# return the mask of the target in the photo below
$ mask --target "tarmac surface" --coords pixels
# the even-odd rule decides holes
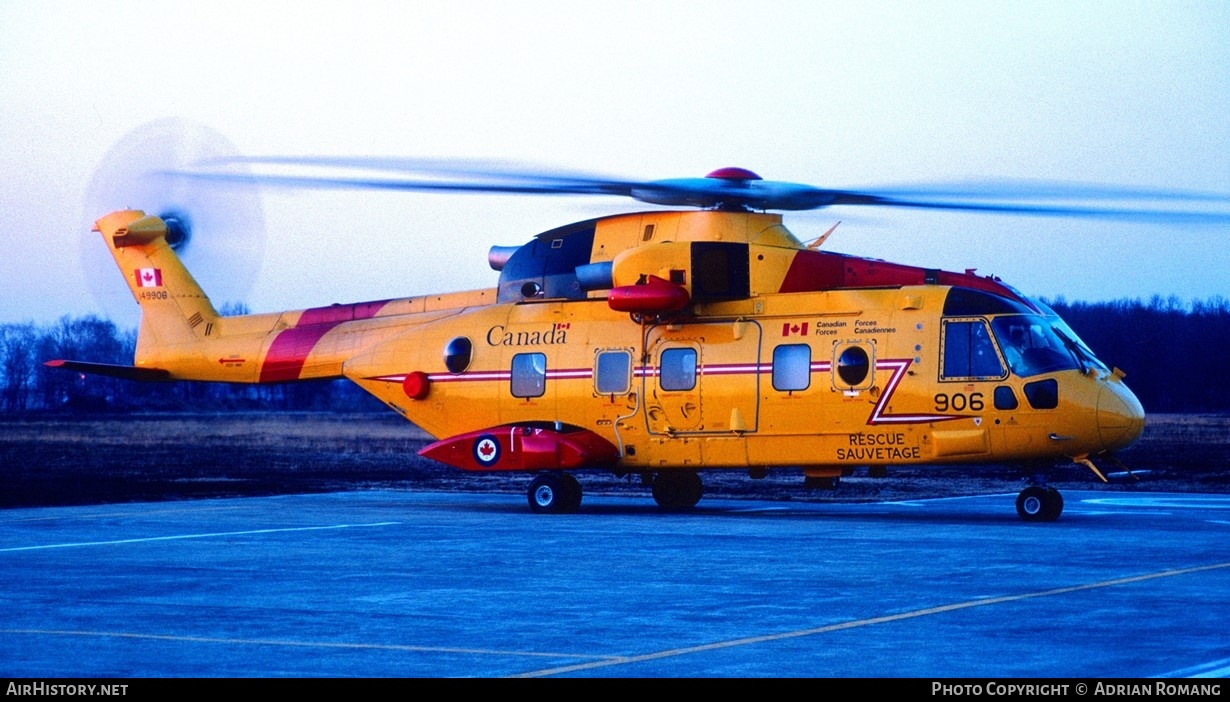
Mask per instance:
[[[594,677],[1129,678],[1230,676],[1230,495],[1065,491],[1066,511],[1055,524],[1027,524],[1016,517],[1013,494],[894,503],[844,504],[703,500],[693,513],[662,513],[648,498],[587,497],[578,515],[531,515],[522,495],[373,491],[272,497],[2,510],[0,519],[0,673],[20,678],[355,677]]]

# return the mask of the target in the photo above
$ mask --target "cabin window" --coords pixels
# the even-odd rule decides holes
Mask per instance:
[[[529,398],[542,396],[545,392],[546,368],[546,355],[541,353],[516,354],[512,359],[511,372],[511,392],[514,397]]]
[[[472,341],[465,337],[455,337],[447,343],[444,350],[444,360],[446,367],[451,373],[458,374],[464,372],[470,364],[472,356]]]
[[[793,391],[806,390],[810,384],[811,349],[807,344],[778,345],[774,350],[772,380],[774,389],[780,391]]]
[[[867,378],[870,371],[870,359],[865,349],[859,346],[851,346],[843,351],[837,359],[837,373],[843,383],[852,387],[860,386]]]
[[[1028,383],[1024,387],[1024,392],[1029,403],[1034,409],[1055,409],[1058,405],[1058,383],[1054,378]]]
[[[993,344],[987,324],[982,318],[972,320],[943,320],[942,378],[971,380],[982,379],[998,379],[1006,376],[1006,372]]]
[[[622,351],[603,351],[598,353],[595,368],[595,389],[598,394],[606,395],[627,393],[630,388],[631,353]]]
[[[997,386],[994,392],[994,404],[996,409],[1001,410],[1015,410],[1018,406],[1018,401],[1011,387],[1005,386]]]
[[[675,348],[663,351],[660,357],[660,374],[659,385],[663,390],[672,391],[685,391],[693,389],[696,385],[697,365],[697,353],[695,349],[689,348]]]

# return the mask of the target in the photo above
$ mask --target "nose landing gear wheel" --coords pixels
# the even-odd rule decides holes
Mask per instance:
[[[577,479],[569,473],[543,473],[533,480],[527,492],[529,506],[533,512],[545,514],[559,514],[574,513],[578,510],[582,500],[582,489]]]
[[[1048,522],[1057,520],[1062,512],[1064,504],[1061,494],[1054,488],[1044,488],[1040,486],[1030,486],[1021,491],[1016,502],[1016,509],[1021,519],[1032,522]]]

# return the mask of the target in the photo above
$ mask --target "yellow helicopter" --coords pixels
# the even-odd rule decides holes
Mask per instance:
[[[1118,370],[1104,364],[1050,308],[993,277],[924,268],[822,250],[827,234],[806,245],[789,232],[779,212],[841,205],[928,208],[1066,216],[1159,216],[1153,213],[1034,203],[1019,194],[995,200],[936,189],[886,192],[838,190],[765,180],[745,168],[721,168],[702,178],[634,181],[525,169],[380,159],[245,158],[170,175],[209,182],[493,193],[613,195],[671,208],[600,217],[550,230],[517,247],[492,247],[488,263],[500,276],[492,288],[262,314],[221,316],[180,259],[175,244],[189,235],[186,217],[119,209],[94,224],[142,311],[134,363],[129,367],[56,359],[50,366],[133,379],[270,383],[346,377],[437,439],[419,453],[464,471],[527,473],[529,508],[538,513],[575,513],[583,496],[576,473],[603,471],[642,477],[661,508],[690,509],[702,498],[702,470],[737,469],[756,479],[782,468],[801,469],[809,485],[832,486],[855,470],[917,464],[1019,464],[1030,481],[1015,500],[1024,521],[1055,521],[1064,509],[1061,494],[1046,484],[1047,469],[1062,461],[1083,464],[1105,481],[1094,460],[1108,459],[1141,436],[1145,413]],[[312,168],[356,165],[375,175],[251,174],[253,164]]]

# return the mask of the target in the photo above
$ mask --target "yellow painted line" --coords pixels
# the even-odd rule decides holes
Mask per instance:
[[[1122,578],[1094,583],[999,597],[975,600],[883,616],[776,634],[741,638],[732,640],[580,664],[526,672],[514,677],[538,677],[681,656],[702,652],[816,635],[928,616],[972,608],[1006,603],[1128,584],[1225,568],[1230,568],[1230,561],[1218,564],[1166,571]]]
[[[93,546],[101,546],[166,541],[278,533],[329,530],[364,527],[388,526],[397,524],[401,522],[382,522],[363,524],[342,524],[322,526],[279,528],[225,532],[174,535],[90,542],[78,542],[5,548],[0,549],[0,553],[67,548]]]
[[[92,637],[107,637],[197,643],[210,643],[334,649],[369,650],[381,650],[438,653],[556,658],[595,659],[618,658],[609,656],[569,653],[516,651],[508,650],[365,643],[260,639],[226,638],[149,634],[128,632],[73,630],[11,629],[0,629],[0,634],[10,635],[42,635]]]
[[[1230,509],[1230,495],[1183,495],[1171,494],[1149,495],[1140,494],[1129,496],[1119,496],[1084,499],[1082,503],[1116,507],[1145,507],[1175,509]]]
[[[1168,679],[1179,678],[1224,678],[1230,676],[1230,657],[1205,663],[1153,677]]]

